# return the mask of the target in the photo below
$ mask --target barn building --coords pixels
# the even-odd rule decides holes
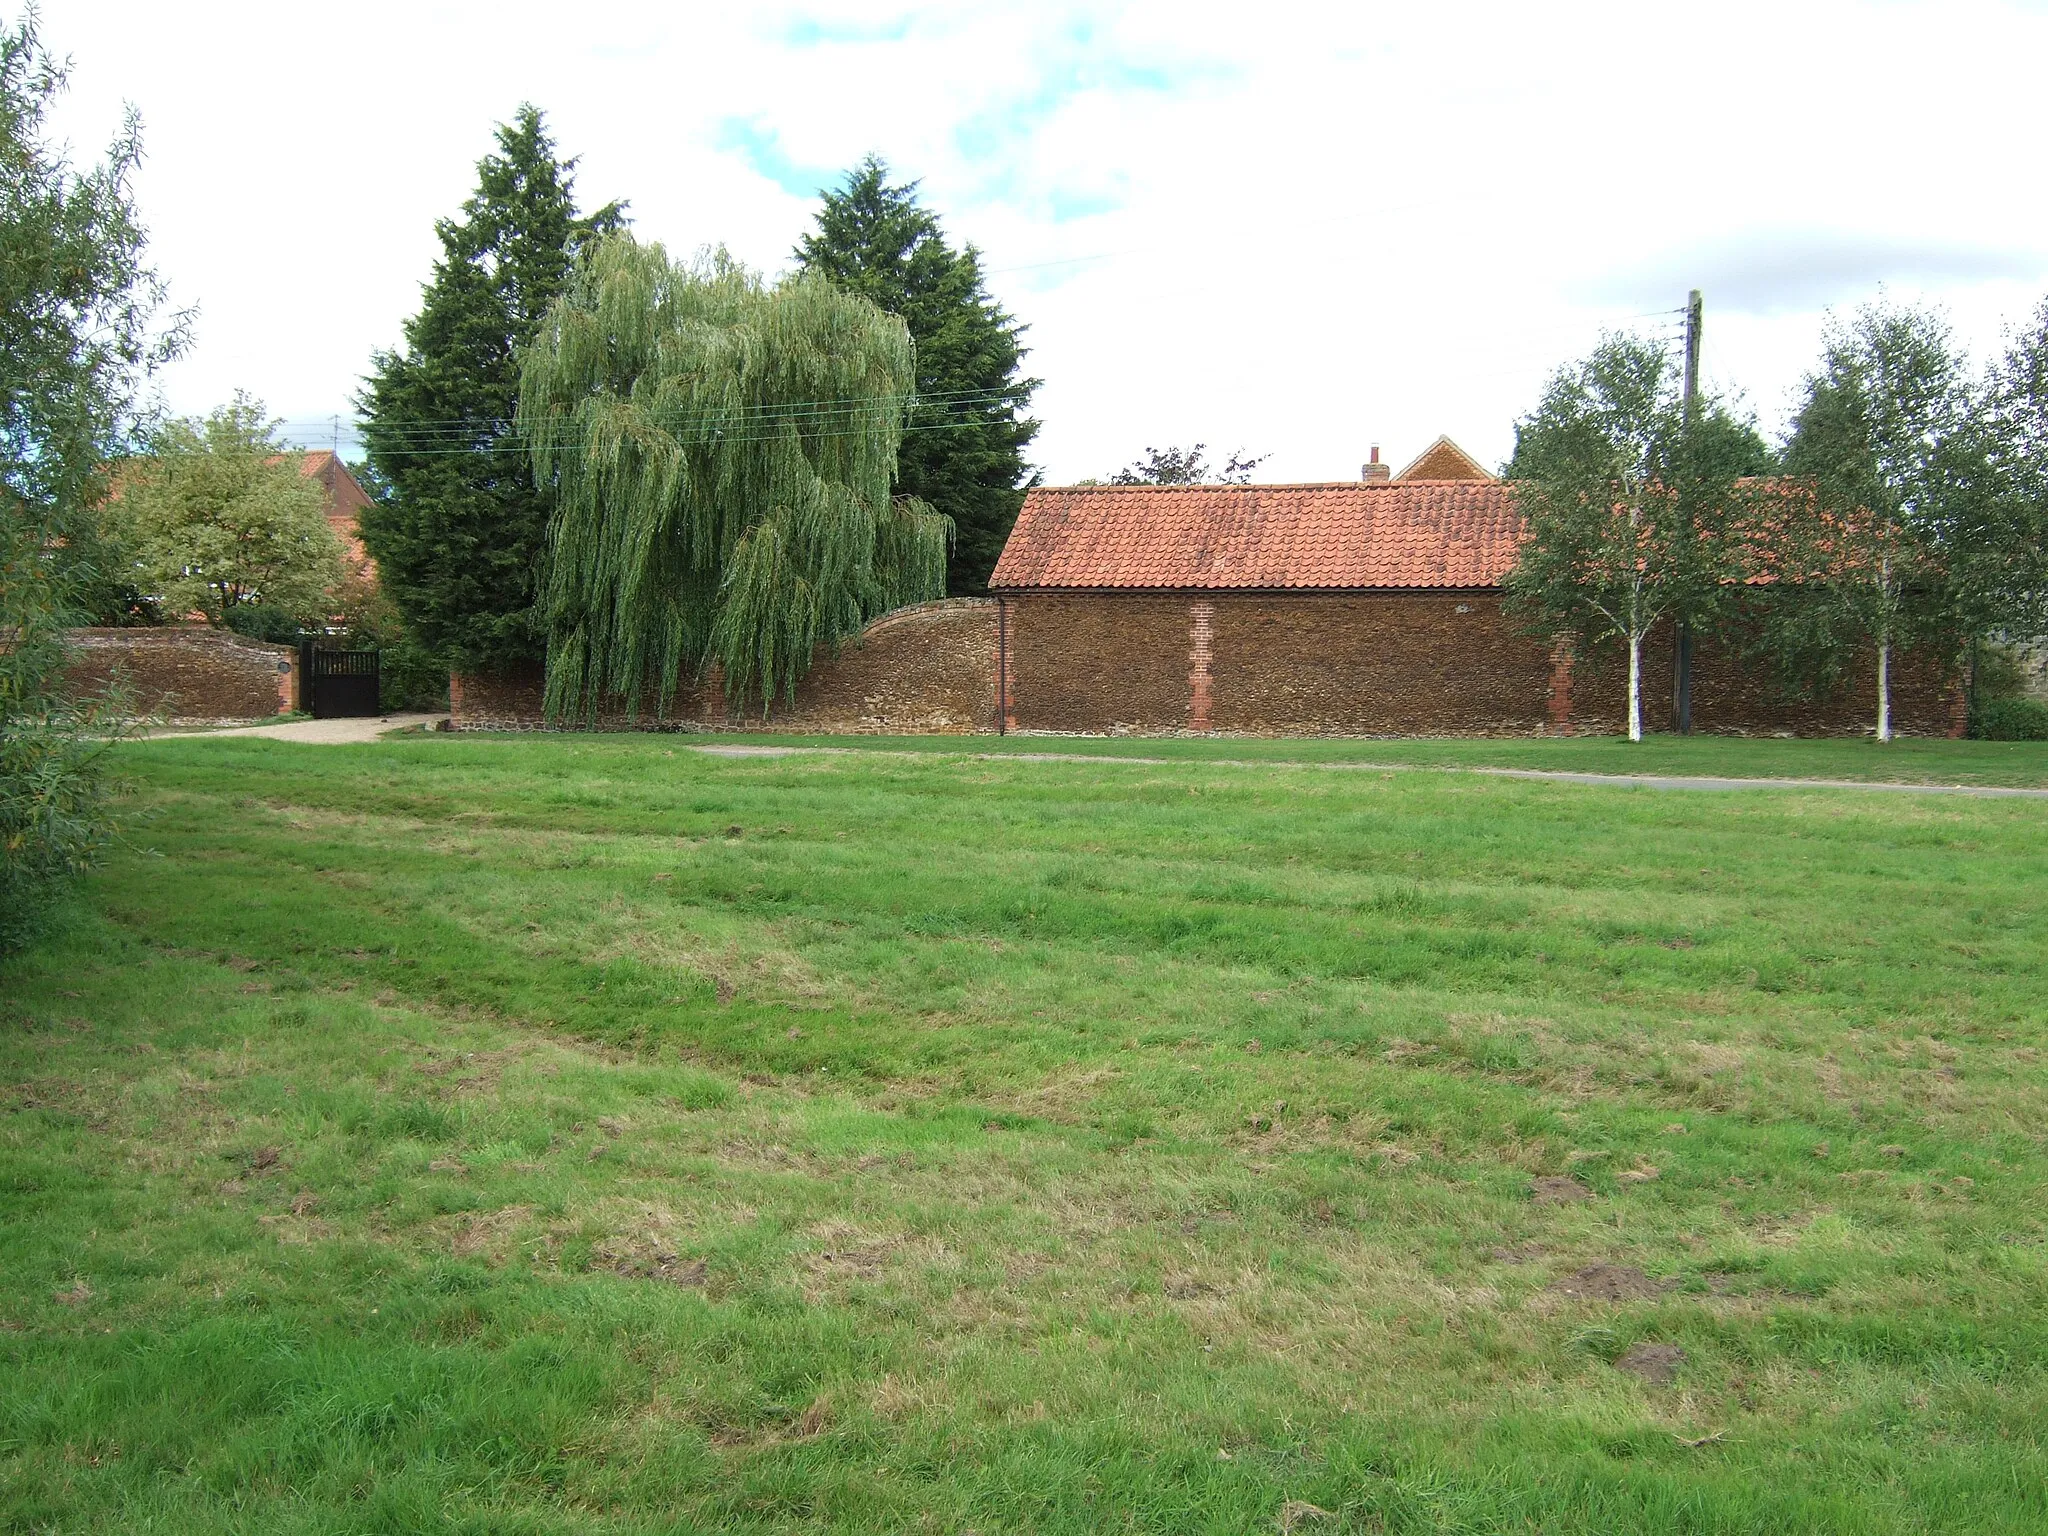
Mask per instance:
[[[1373,456],[1357,482],[1288,485],[1080,486],[1031,490],[989,584],[997,605],[997,716],[1006,731],[1359,735],[1602,733],[1622,726],[1623,687],[1521,629],[1503,610],[1502,580],[1514,564],[1522,528],[1508,488],[1445,437],[1396,475]],[[1694,651],[1692,708],[1696,730],[1853,734],[1872,714],[1860,689],[1837,698],[1789,702],[1707,638]],[[1903,731],[1947,735],[1959,728],[1960,695],[1952,680],[1906,657],[1895,685],[1894,713]],[[1672,706],[1669,637],[1651,647],[1645,725],[1666,729]]]

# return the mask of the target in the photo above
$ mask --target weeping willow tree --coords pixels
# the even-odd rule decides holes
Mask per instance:
[[[689,265],[672,263],[661,246],[618,234],[591,249],[545,321],[524,362],[518,415],[540,482],[554,497],[543,598],[548,628],[547,709],[553,719],[592,718],[609,701],[634,714],[647,697],[665,715],[679,680],[719,667],[733,705],[790,696],[818,646],[835,647],[886,610],[943,595],[950,524],[920,503],[889,495],[915,375],[912,343],[902,321],[812,275],[769,285],[720,253]]]

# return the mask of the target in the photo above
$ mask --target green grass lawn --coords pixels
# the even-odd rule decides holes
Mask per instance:
[[[906,737],[746,733],[719,735],[678,734],[670,741],[706,745],[801,745],[853,750],[992,755],[1154,758],[1183,761],[1457,768],[1503,768],[1619,775],[1636,774],[1749,778],[1791,778],[1922,784],[2048,788],[2048,743],[1959,741],[1903,737],[1887,744],[1851,739],[1749,739],[1707,736],[1653,735],[1634,745],[1619,737],[1545,738],[1198,738],[1021,736]]]
[[[232,739],[127,745],[147,819],[50,948],[0,970],[0,1531],[2038,1533],[2048,1509],[2048,804],[1840,791],[1668,794],[1432,773],[1217,764],[1256,745],[1010,741],[1008,748],[1178,756],[1169,764],[988,760],[945,750],[727,759],[650,737],[412,738],[357,749]],[[1661,771],[1783,773],[2040,782],[2048,753],[1968,743],[1683,743],[1626,755]],[[1274,743],[1268,756],[1608,768],[1616,743]]]

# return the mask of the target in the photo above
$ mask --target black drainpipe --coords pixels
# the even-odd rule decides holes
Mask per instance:
[[[998,713],[997,720],[999,736],[1007,736],[1007,607],[1005,598],[998,596]]]

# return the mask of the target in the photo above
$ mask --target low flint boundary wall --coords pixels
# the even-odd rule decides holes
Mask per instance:
[[[159,628],[92,628],[67,631],[66,687],[73,697],[94,697],[120,681],[132,694],[132,712],[141,716],[163,714],[174,722],[194,724],[263,719],[298,709],[300,697],[297,648],[253,640],[228,631],[199,626],[167,626]]]

